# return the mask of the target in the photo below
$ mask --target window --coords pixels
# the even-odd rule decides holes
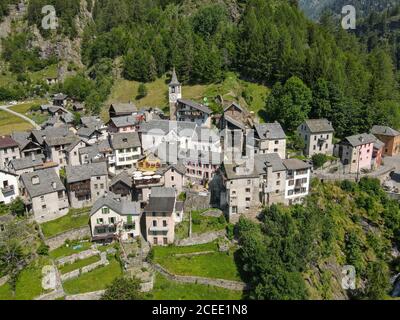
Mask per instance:
[[[100,184],[100,189],[104,189],[104,184]]]
[[[158,245],[158,238],[154,237],[156,238],[153,238],[153,243],[154,245]]]
[[[44,196],[41,196],[40,198],[41,202],[44,202],[45,200]]]
[[[281,177],[281,173],[277,173],[277,178],[280,179]]]
[[[167,221],[165,220],[163,220],[163,227],[167,227]]]
[[[275,145],[279,144],[279,141],[275,141]]]
[[[294,180],[289,180],[289,186],[293,186],[294,184]]]
[[[171,181],[174,181],[174,176],[171,176]]]
[[[288,193],[289,196],[293,195],[294,191],[293,190],[289,190]]]
[[[280,185],[280,181],[277,181],[276,184],[278,187]]]
[[[110,213],[110,209],[107,207],[103,207],[102,210],[102,214],[109,214]]]
[[[157,220],[153,220],[152,223],[153,227],[157,227]]]
[[[48,207],[46,205],[42,205],[42,209],[46,209]]]
[[[64,196],[64,192],[63,191],[59,191],[58,194],[58,199],[62,199]]]
[[[111,217],[110,219],[109,217],[109,224],[115,224],[116,222],[115,217]]]
[[[249,188],[244,189],[246,190],[246,193],[250,193],[251,191],[251,189]]]
[[[97,190],[98,188],[98,184],[94,184],[94,189]]]
[[[98,218],[96,221],[96,222],[98,225],[102,225],[104,221],[103,218]]]
[[[250,202],[251,200],[251,198],[250,197],[246,197],[245,201]]]
[[[163,244],[166,245],[168,244],[168,238],[164,237],[163,240]]]
[[[102,178],[100,177],[96,177],[96,180],[100,180]]]

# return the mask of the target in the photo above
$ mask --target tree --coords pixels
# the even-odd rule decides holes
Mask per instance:
[[[320,168],[328,161],[328,157],[324,154],[314,154],[312,157],[313,164],[315,168]]]
[[[63,86],[63,90],[68,96],[73,97],[80,101],[84,101],[90,94],[94,88],[94,83],[83,75],[81,74],[67,78],[64,82]]]
[[[79,126],[81,123],[81,116],[79,112],[73,112],[73,123],[75,127]]]
[[[390,279],[388,267],[384,262],[378,261],[380,262],[372,262],[369,266],[367,272],[367,279],[368,279],[365,291],[365,298],[372,300],[380,300],[385,299],[388,295],[390,288]]]
[[[270,95],[269,96],[266,103],[267,113],[270,113],[273,121],[279,121],[287,130],[295,130],[308,116],[311,110],[312,93],[310,89],[304,84],[302,80],[296,77],[291,77],[285,84],[283,87],[281,83],[275,84]]]
[[[13,201],[10,205],[10,210],[12,214],[19,216],[23,216],[25,213],[25,205],[23,201],[19,196],[18,198]]]
[[[144,83],[140,83],[138,89],[138,94],[136,98],[138,100],[139,100],[147,96],[148,92],[146,85]]]
[[[116,279],[107,287],[105,292],[101,298],[101,300],[140,300],[145,299],[143,295],[140,291],[140,281],[135,278],[120,277]]]

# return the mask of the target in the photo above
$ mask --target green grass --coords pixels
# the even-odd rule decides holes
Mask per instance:
[[[5,111],[0,111],[0,135],[8,135],[15,131],[25,131],[29,130],[33,128],[33,126],[29,123],[15,115],[12,114]]]
[[[234,249],[227,253],[218,252],[217,243],[213,242],[208,244],[184,247],[169,246],[167,247],[154,247],[154,262],[155,262],[163,266],[169,271],[175,274],[184,275],[189,275],[205,277],[240,281],[240,277],[234,258]],[[176,254],[199,252],[203,252],[205,251],[214,251],[211,253],[194,256],[190,256],[186,257],[176,256]]]
[[[84,259],[80,260],[79,260],[73,263],[64,265],[64,266],[58,268],[61,273],[61,274],[65,274],[80,268],[87,266],[96,262],[100,261],[100,257],[97,255]]]
[[[70,230],[82,227],[88,225],[90,208],[85,208],[83,209],[71,209],[67,215],[55,220],[51,221],[41,224],[42,232],[46,238],[51,237]]]
[[[233,291],[217,287],[198,284],[187,284],[174,282],[169,280],[163,276],[158,273],[156,276],[154,288],[152,292],[154,300],[240,300],[242,296],[242,292],[238,291]]]
[[[29,75],[32,81],[35,82],[42,80],[44,80],[47,78],[56,78],[58,75],[58,68],[57,64],[52,65],[48,66],[47,67],[39,71],[31,73],[29,73]]]
[[[30,112],[33,105],[37,105],[44,104],[48,101],[41,99],[32,101],[13,106],[8,109],[10,109],[17,112],[22,114],[28,117],[38,124],[42,124],[43,123],[49,119],[49,115],[47,114],[43,114],[40,112]]]
[[[110,264],[106,266],[98,268],[92,271],[82,275],[77,278],[67,281],[63,283],[64,290],[69,294],[77,294],[89,292],[102,290],[112,283],[113,280],[118,277],[122,274],[122,270],[120,264],[115,258],[110,258]]]
[[[90,249],[92,243],[88,242],[83,242],[78,244],[82,245],[82,248],[74,250],[73,247],[75,245],[70,245],[69,247],[65,246],[65,245],[50,252],[49,255],[50,257],[54,259],[58,259],[62,257],[64,257],[77,253]]]
[[[0,287],[0,300],[31,300],[40,295],[45,293],[43,288],[41,284],[42,278],[42,270],[43,266],[47,265],[51,265],[50,261],[45,258],[41,258],[34,261],[22,271],[16,285],[16,292],[14,298],[12,295],[11,290],[8,284],[6,284]]]

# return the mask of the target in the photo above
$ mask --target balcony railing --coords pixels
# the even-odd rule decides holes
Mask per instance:
[[[1,188],[1,190],[4,195],[7,194],[14,193],[15,191],[14,186],[12,185],[9,186]]]
[[[168,226],[150,226],[149,229],[150,232],[168,232],[169,228]]]

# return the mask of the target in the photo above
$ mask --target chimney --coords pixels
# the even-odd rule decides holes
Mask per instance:
[[[54,190],[58,187],[57,186],[56,182],[52,182],[52,187]]]

